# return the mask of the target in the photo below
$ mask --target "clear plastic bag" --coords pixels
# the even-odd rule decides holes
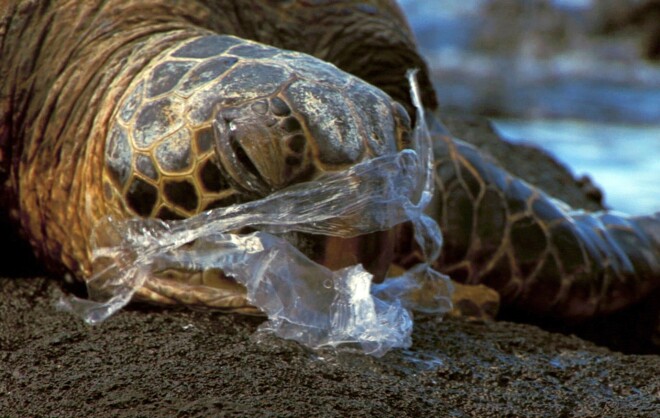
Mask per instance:
[[[347,170],[286,188],[259,200],[212,210],[181,221],[163,221],[155,219],[104,220],[96,228],[92,239],[95,274],[87,282],[90,300],[71,298],[61,301],[61,307],[80,315],[87,323],[99,323],[126,305],[151,274],[168,269],[198,270],[217,268],[246,287],[248,300],[268,316],[268,321],[261,327],[283,338],[292,339],[312,348],[358,342],[366,353],[379,356],[396,347],[407,347],[411,345],[412,319],[409,310],[438,314],[451,310],[451,284],[448,278],[433,270],[430,265],[440,252],[441,235],[437,224],[423,212],[433,193],[431,145],[413,73],[409,77],[417,110],[414,148],[362,162]],[[388,229],[410,220],[415,228],[415,237],[427,260],[397,278],[389,278],[379,285],[371,284],[372,276],[359,265],[337,271],[332,271],[312,261],[278,234],[294,231],[343,237],[351,237]],[[258,231],[248,234],[229,233],[248,226]]]

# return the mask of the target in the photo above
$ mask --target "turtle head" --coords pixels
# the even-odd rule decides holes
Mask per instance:
[[[221,169],[229,182],[243,194],[253,197],[261,197],[290,185],[312,179],[324,173],[340,171],[367,159],[395,152],[410,146],[411,122],[404,107],[374,86],[352,77],[343,85],[330,84],[294,77],[284,88],[272,96],[256,98],[236,106],[218,108],[213,125],[216,150]]]
[[[325,62],[305,54],[283,50],[229,36],[211,35],[193,39],[162,55],[132,81],[119,105],[105,144],[104,197],[113,210],[139,216],[178,219],[192,216],[201,211],[261,198],[287,186],[311,180],[326,173],[342,171],[364,160],[396,152],[410,145],[410,119],[404,107],[381,90]],[[299,236],[290,237],[307,255],[333,269],[361,262],[368,268],[374,264],[389,265],[389,255],[380,263],[381,254],[391,254],[392,238],[375,234],[343,241],[339,238]],[[371,271],[376,273],[387,269],[375,267]]]
[[[313,179],[325,173],[341,171],[370,158],[393,153],[410,146],[411,130],[410,119],[404,107],[377,88],[354,77],[341,75],[339,82],[313,80],[297,73],[274,94],[218,109],[214,122],[214,132],[216,151],[221,170],[233,186],[248,198],[259,198],[289,185]],[[294,233],[287,236],[290,241],[314,260],[334,269],[361,263],[379,279],[384,278],[392,258],[394,240],[392,231],[374,233],[349,239]]]

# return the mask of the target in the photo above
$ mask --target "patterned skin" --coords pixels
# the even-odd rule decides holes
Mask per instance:
[[[409,68],[419,68],[425,107],[435,109],[435,96],[406,21],[393,1],[300,0],[296,1],[120,1],[116,0],[79,2],[61,0],[52,2],[0,1],[0,179],[3,208],[23,232],[37,254],[55,272],[69,271],[82,280],[92,275],[89,237],[97,222],[108,215],[123,218],[138,216],[172,219],[187,217],[204,210],[253,199],[328,171],[340,170],[360,161],[407,147],[412,108],[404,75]],[[660,215],[628,219],[612,213],[577,214],[506,172],[471,147],[437,130],[434,134],[437,194],[431,211],[445,233],[445,246],[436,267],[469,285],[483,283],[499,292],[504,302],[536,313],[567,318],[580,318],[610,312],[638,301],[660,284]],[[382,280],[391,263],[405,268],[418,257],[407,227],[349,240],[297,237],[310,256],[333,268],[361,261]],[[169,271],[148,280],[136,297],[159,303],[182,303],[243,312],[255,312],[245,301],[243,288],[216,271],[191,272]],[[497,303],[491,292],[467,297],[483,305]]]

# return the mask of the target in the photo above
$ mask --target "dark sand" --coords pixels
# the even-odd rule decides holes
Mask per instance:
[[[98,327],[89,327],[76,317],[55,310],[54,304],[69,287],[54,278],[0,278],[0,416],[150,416],[448,416],[647,417],[660,416],[660,355],[624,355],[575,337],[545,331],[534,326],[508,322],[474,323],[453,319],[417,318],[412,350],[392,352],[378,360],[347,349],[313,352],[293,343],[255,332],[261,318],[145,307],[127,308]],[[480,120],[452,119],[447,123],[457,135],[475,140],[500,159],[511,170],[578,207],[598,208],[588,184],[577,182],[556,163],[535,150],[499,143]],[[642,339],[622,335],[651,322],[653,301],[643,309],[629,312],[622,319],[579,328],[580,334],[597,336],[612,346]],[[3,248],[0,257],[1,275],[25,275],[34,269],[23,267],[25,258]],[[626,349],[643,351],[641,342]],[[3,244],[16,247],[9,238]]]

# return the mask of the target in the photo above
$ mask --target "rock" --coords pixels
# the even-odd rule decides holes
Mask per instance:
[[[630,1],[608,0],[603,2],[597,14],[597,30],[601,33],[613,36],[627,36],[633,38],[641,38],[642,50],[645,58],[654,61],[660,60],[660,1],[654,0]]]
[[[651,416],[658,411],[660,356],[621,355],[570,336],[549,333],[533,326],[502,322],[482,323],[451,319],[417,318],[412,350],[391,352],[379,360],[346,349],[311,352],[294,343],[267,336],[253,336],[260,318],[200,312],[129,308],[94,329],[65,313],[54,311],[53,304],[62,293],[56,281],[39,278],[22,280],[0,279],[0,383],[0,414],[10,416],[262,416],[268,414],[279,416],[502,416]]]

